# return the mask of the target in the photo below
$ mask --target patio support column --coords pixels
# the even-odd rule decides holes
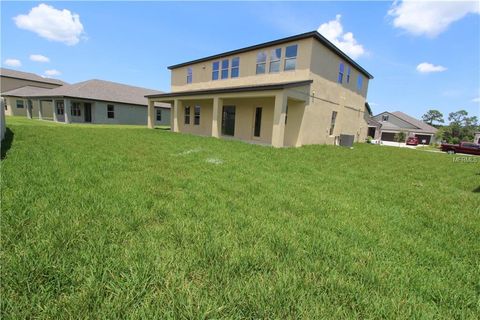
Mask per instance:
[[[220,137],[221,133],[221,128],[222,116],[221,118],[223,103],[223,99],[222,99],[218,97],[214,97],[213,100],[212,124],[212,134],[211,132],[212,137]]]
[[[24,104],[26,107],[26,111],[27,117],[28,119],[32,119],[32,109],[33,111],[32,101],[28,99],[24,100],[25,103]]]
[[[287,105],[287,95],[283,92],[279,92],[275,97],[275,101],[273,121],[272,142],[272,146],[277,147],[283,147],[284,145],[285,121]]]
[[[40,120],[44,119],[43,118],[43,113],[42,100],[38,100],[38,107],[39,109],[38,113],[39,113],[38,115]]]
[[[53,100],[53,120],[54,122],[58,122],[57,111],[57,100]]]
[[[70,99],[64,99],[64,121],[66,124],[70,124],[71,122],[71,103]]]
[[[150,99],[148,99],[148,112],[147,110],[148,115],[148,119],[147,124],[148,124],[148,128],[153,129],[154,129],[155,125],[155,110],[154,101]]]
[[[174,132],[179,132],[178,119],[178,112],[181,107],[182,109],[182,101],[179,99],[174,99],[173,113],[172,130]]]

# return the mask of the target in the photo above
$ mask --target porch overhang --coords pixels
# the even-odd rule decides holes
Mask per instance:
[[[314,81],[312,80],[304,80],[306,81],[286,82],[282,83],[266,84],[250,86],[243,86],[223,88],[217,88],[166,93],[160,94],[148,95],[144,96],[151,101],[173,103],[175,99],[189,100],[200,99],[208,99],[214,96],[225,98],[246,97],[259,97],[274,96],[281,90],[288,90],[287,94],[290,98],[302,101],[308,101],[309,91],[297,91],[291,89],[308,86]]]

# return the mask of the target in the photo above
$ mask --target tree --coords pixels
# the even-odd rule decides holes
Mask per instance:
[[[468,115],[468,112],[464,110],[460,110],[456,112],[449,113],[448,119],[450,122],[450,124],[455,124],[459,126],[462,126],[464,123]]]
[[[436,110],[432,109],[434,110],[429,110],[422,116],[422,120],[427,123],[431,125],[432,125],[434,121],[440,123],[444,123],[443,115],[440,111]]]
[[[472,141],[476,130],[479,130],[478,119],[476,116],[469,117],[467,111],[463,110],[460,110],[456,112],[449,113],[448,120],[450,121],[449,125],[444,128],[446,128],[443,134],[443,138],[449,142],[452,143],[459,141]]]
[[[397,133],[394,136],[394,140],[399,143],[404,142],[405,142],[406,138],[406,133],[402,131]]]

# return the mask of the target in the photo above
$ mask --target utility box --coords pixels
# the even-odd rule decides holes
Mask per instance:
[[[354,142],[354,135],[350,135],[340,134],[339,145],[341,146],[348,147],[352,147]]]

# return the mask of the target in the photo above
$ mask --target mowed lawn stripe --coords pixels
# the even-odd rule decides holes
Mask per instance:
[[[1,294],[2,318],[147,318],[475,318],[479,313],[478,268],[480,221],[480,162],[453,162],[455,156],[390,147],[358,144],[352,149],[329,146],[310,146],[281,149],[156,130],[133,126],[67,125],[10,117],[6,120],[13,136],[12,144],[1,163],[2,197],[1,232],[2,281]]]

